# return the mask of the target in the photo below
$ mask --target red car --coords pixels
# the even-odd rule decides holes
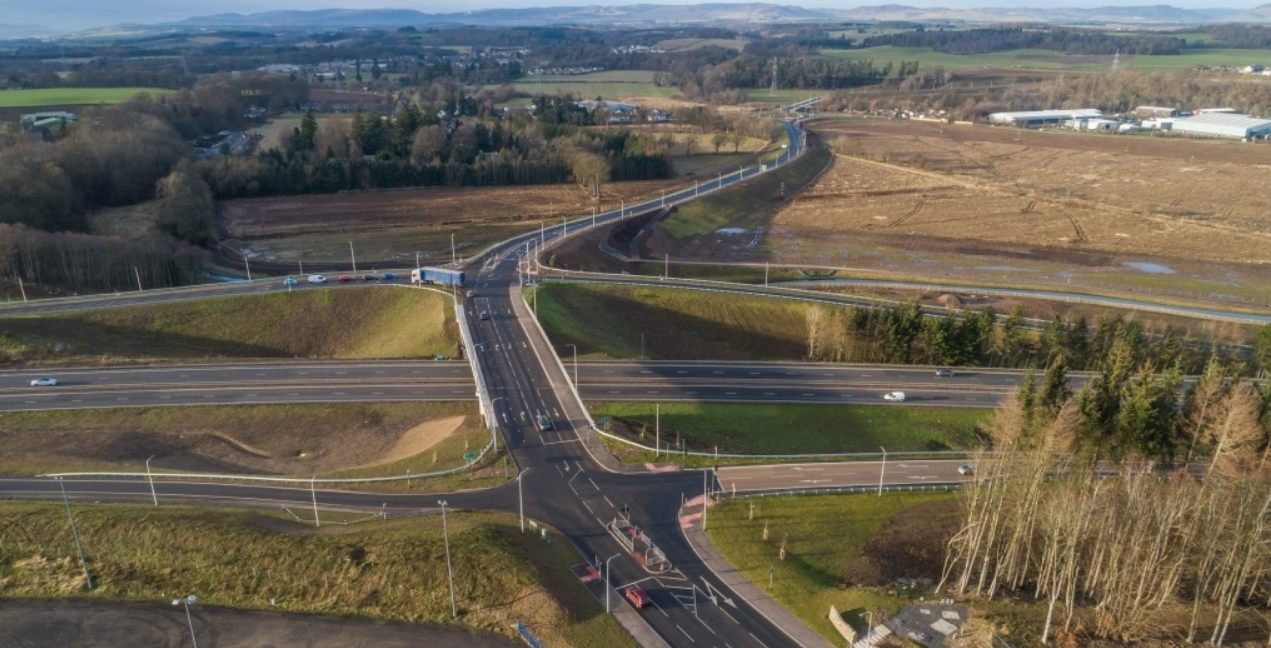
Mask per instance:
[[[339,283],[340,282],[353,282],[354,280],[353,276],[343,275],[338,278]]]
[[[646,592],[640,588],[635,586],[631,586],[624,591],[626,598],[638,609],[642,609],[650,605],[651,601]]]

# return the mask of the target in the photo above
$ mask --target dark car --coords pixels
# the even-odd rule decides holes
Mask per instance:
[[[367,274],[362,277],[366,281],[377,281],[380,279],[379,275],[373,273],[371,274]]]
[[[354,277],[347,275],[343,275],[338,278],[338,282],[354,282]]]
[[[949,369],[940,369],[935,372],[935,377],[949,378],[954,377],[955,373]]]
[[[479,319],[484,321],[485,320],[489,320],[490,316],[488,312],[484,311],[482,311],[479,315]]]
[[[540,431],[548,431],[553,429],[553,424],[549,417],[544,414],[539,414],[537,420],[538,427]]]
[[[396,274],[391,272],[389,273],[384,273],[382,276],[383,280],[388,281],[392,281],[398,278]]]

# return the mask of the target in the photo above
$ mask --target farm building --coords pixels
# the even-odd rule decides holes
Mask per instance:
[[[1221,113],[1207,113],[1187,118],[1174,120],[1172,131],[1194,135],[1240,139],[1264,138],[1271,134],[1271,120],[1256,118],[1241,114]]]
[[[1134,109],[1135,116],[1148,118],[1173,117],[1177,115],[1179,111],[1175,108],[1152,106],[1139,106]]]
[[[1028,128],[1035,128],[1050,125],[1058,125],[1062,123],[1083,119],[1102,118],[1102,112],[1096,109],[1078,109],[1076,110],[1044,110],[1038,111],[993,113],[989,115],[989,122],[994,125],[1005,125]]]
[[[1090,119],[1085,122],[1085,130],[1102,132],[1115,131],[1118,129],[1118,122],[1113,120],[1099,119]]]

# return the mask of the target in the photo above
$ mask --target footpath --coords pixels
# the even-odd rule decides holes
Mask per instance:
[[[832,644],[791,613],[787,609],[758,587],[747,577],[735,569],[710,541],[702,527],[701,520],[702,495],[687,501],[680,512],[680,523],[686,539],[697,555],[720,580],[743,600],[780,629],[803,648],[834,648]]]

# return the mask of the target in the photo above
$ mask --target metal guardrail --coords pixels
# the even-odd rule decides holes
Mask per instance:
[[[605,438],[648,452],[670,456],[686,456],[712,458],[771,460],[822,459],[844,458],[851,459],[882,457],[883,453],[873,452],[765,455],[720,453],[667,449],[657,449],[604,431],[592,426],[596,433]],[[901,457],[930,456],[950,458],[967,457],[972,451],[901,451],[885,453],[889,457]]]
[[[730,494],[724,491],[718,491],[712,494],[716,497],[727,497],[733,499],[742,499],[805,495],[832,494],[877,493],[881,491],[878,486],[844,486],[813,489],[776,490],[755,492],[741,492]],[[882,492],[932,492],[961,490],[963,484],[955,483],[946,484],[902,485],[886,485],[881,488]]]
[[[532,648],[545,648],[545,647],[522,621],[517,621],[515,627],[518,634],[526,644]]]

